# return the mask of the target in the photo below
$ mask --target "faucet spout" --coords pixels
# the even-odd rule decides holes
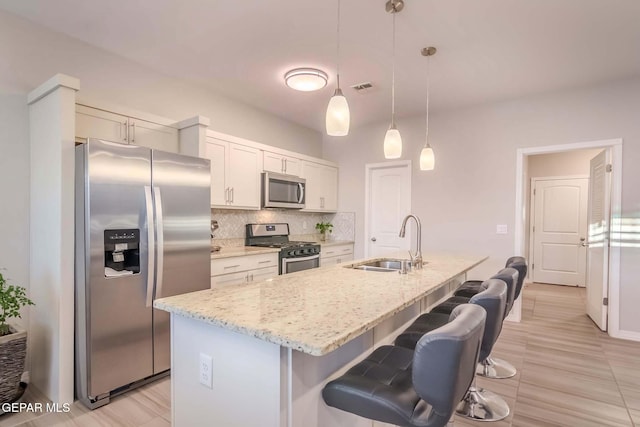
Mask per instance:
[[[423,264],[421,250],[421,223],[419,218],[415,215],[409,213],[403,220],[399,234],[399,237],[404,238],[406,233],[406,226],[409,219],[411,218],[415,220],[417,226],[416,229],[416,242],[417,246],[415,255],[412,255],[410,251],[409,253],[411,257],[412,265],[413,269],[421,269]]]

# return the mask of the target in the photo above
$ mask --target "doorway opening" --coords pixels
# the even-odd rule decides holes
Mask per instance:
[[[533,175],[538,174],[535,164],[536,160],[546,160],[541,168],[550,167],[552,160],[560,160],[560,164],[566,166],[563,172],[554,172],[547,175],[550,181],[556,178],[575,178],[567,175],[583,175],[584,169],[577,173],[569,167],[567,162],[561,160],[563,156],[576,159],[582,156],[586,158],[593,157],[603,151],[607,154],[607,163],[611,164],[610,175],[610,215],[611,221],[607,223],[608,229],[605,237],[608,246],[608,235],[619,233],[619,220],[621,213],[621,188],[622,176],[620,166],[622,162],[622,139],[615,139],[580,143],[518,149],[516,163],[516,201],[515,254],[527,254],[531,266],[532,254],[535,265],[531,271],[540,267],[540,259],[546,255],[539,253],[537,263],[535,249],[532,249],[532,231],[535,224],[535,217],[530,214]],[[606,260],[600,260],[604,274],[602,284],[605,298],[599,307],[605,320],[603,325],[590,314],[595,323],[614,337],[619,333],[619,276],[620,254],[619,248],[612,246],[606,255]],[[550,192],[549,200],[558,199],[559,195],[567,196],[572,190],[565,189]],[[553,242],[549,246],[548,258],[561,252],[559,245]],[[587,241],[590,237],[576,234],[572,237],[579,239],[573,244],[589,246]],[[515,321],[521,319],[521,304],[518,300],[514,306]],[[585,250],[572,251],[575,258],[575,268]],[[589,263],[595,263],[594,258],[585,258],[585,269],[589,272]],[[569,221],[562,217],[556,219],[556,225]],[[529,282],[535,277],[535,273],[530,271]],[[582,236],[586,241],[579,241]]]

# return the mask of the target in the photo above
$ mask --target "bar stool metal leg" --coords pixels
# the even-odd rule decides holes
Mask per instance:
[[[471,419],[477,421],[489,422],[502,420],[509,415],[510,410],[505,400],[497,394],[485,389],[476,387],[475,379],[464,398],[459,404],[456,409],[456,415]]]
[[[498,379],[504,379],[513,377],[517,372],[516,368],[508,362],[502,359],[496,358],[489,356],[483,362],[479,363],[476,370],[476,374],[487,378]]]

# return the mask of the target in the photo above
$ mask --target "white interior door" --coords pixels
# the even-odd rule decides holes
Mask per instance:
[[[609,150],[604,150],[590,161],[590,197],[588,213],[587,268],[587,280],[586,284],[587,302],[587,314],[603,332],[607,329],[607,314],[606,299],[608,295],[609,247],[611,192],[610,161],[610,155]]]
[[[573,178],[571,179],[536,179],[533,186],[534,196],[532,205],[534,209],[533,222],[533,278],[534,282],[567,285],[585,286],[586,250],[583,244],[586,238],[587,230],[588,178]]]
[[[405,238],[399,238],[399,232],[403,218],[410,213],[411,201],[411,162],[395,162],[386,164],[367,165],[367,190],[365,252],[365,257],[372,257],[383,256],[392,252],[409,249],[411,235],[409,229]]]

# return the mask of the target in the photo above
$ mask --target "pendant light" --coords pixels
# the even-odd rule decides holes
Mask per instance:
[[[339,68],[340,62],[340,0],[338,0],[337,25],[337,42],[336,65],[336,75],[337,87],[332,97],[329,102],[326,113],[326,130],[328,135],[333,136],[344,136],[348,135],[350,124],[350,113],[347,101],[340,88],[340,72]]]
[[[389,0],[386,4],[386,12],[393,14],[392,58],[392,106],[391,123],[389,128],[386,133],[384,141],[384,154],[386,159],[396,159],[401,157],[402,153],[402,141],[400,133],[396,127],[395,122],[395,15],[403,9],[404,5],[403,0]]]
[[[434,55],[438,50],[434,47],[426,47],[421,50],[421,54],[427,57],[427,85],[426,108],[426,123],[425,146],[422,148],[420,156],[420,170],[428,171],[429,170],[433,170],[435,165],[435,159],[433,150],[428,142],[429,128],[429,93],[430,83],[429,74],[430,57]]]

